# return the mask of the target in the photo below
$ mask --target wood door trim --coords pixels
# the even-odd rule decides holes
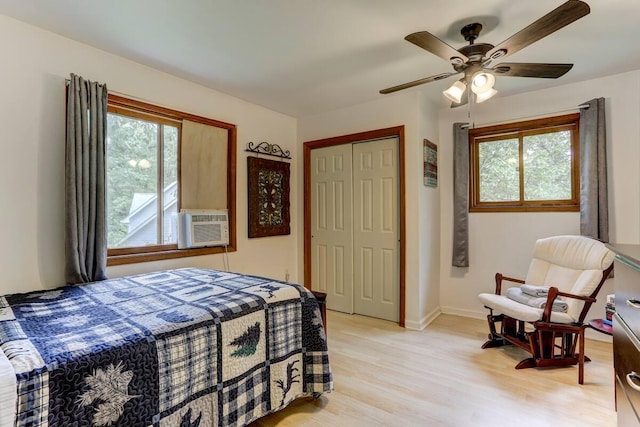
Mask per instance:
[[[339,145],[356,143],[364,141],[389,137],[398,137],[398,142],[399,218],[399,237],[400,241],[399,250],[399,326],[405,327],[406,274],[405,270],[406,260],[406,232],[405,219],[406,215],[405,180],[404,125],[398,126],[329,138],[304,142],[303,147],[304,211],[304,286],[310,289],[311,285],[311,176],[310,168],[311,164],[311,150]]]

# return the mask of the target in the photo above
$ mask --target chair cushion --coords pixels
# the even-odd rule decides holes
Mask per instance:
[[[533,257],[554,264],[575,270],[605,270],[613,261],[615,254],[611,251],[600,241],[583,236],[569,235],[557,236],[537,240],[534,247]]]
[[[540,320],[542,317],[543,310],[523,304],[517,302],[503,295],[498,295],[490,293],[481,293],[478,297],[483,304],[493,310],[494,314],[504,314],[510,317],[528,322],[534,322]],[[568,313],[552,312],[550,321],[554,322],[567,324],[575,321]]]
[[[544,286],[554,286],[563,291],[582,296],[590,296],[594,291],[602,278],[603,271],[612,263],[615,256],[602,242],[582,236],[556,236],[537,240],[535,245],[533,257],[525,281],[529,284]],[[575,299],[567,298],[568,309],[567,314],[577,321],[585,302]]]

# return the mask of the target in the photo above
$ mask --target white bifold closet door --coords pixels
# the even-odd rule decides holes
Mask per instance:
[[[353,314],[353,221],[352,206],[353,202],[352,189],[352,149],[350,144],[311,150],[311,191],[312,255],[312,289],[327,293],[327,308]]]
[[[362,314],[398,322],[399,312],[399,243],[398,144],[397,138],[390,138],[311,150],[312,289],[327,293],[327,308],[339,311]]]

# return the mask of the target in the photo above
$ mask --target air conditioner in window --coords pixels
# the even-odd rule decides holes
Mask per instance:
[[[227,246],[229,243],[228,210],[186,210],[178,213],[178,249],[216,246]]]

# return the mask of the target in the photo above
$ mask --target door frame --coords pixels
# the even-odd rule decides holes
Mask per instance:
[[[404,125],[375,130],[304,142],[303,147],[304,202],[304,287],[311,289],[312,268],[311,255],[311,150],[338,145],[349,144],[370,140],[394,137],[398,137],[398,147],[399,213],[399,320],[399,326],[405,327],[405,300],[406,296],[405,285],[406,275],[405,271],[406,259],[405,192],[405,166],[404,143]]]

